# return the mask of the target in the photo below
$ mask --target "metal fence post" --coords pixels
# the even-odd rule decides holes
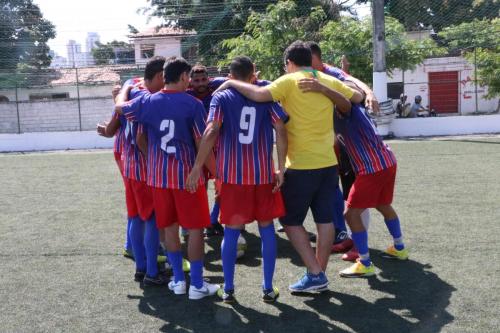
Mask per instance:
[[[18,90],[18,86],[16,81],[15,91],[16,103],[17,120],[18,124],[18,134],[22,133],[21,132],[20,118],[19,105]]]
[[[479,110],[478,105],[478,92],[477,85],[478,81],[477,72],[478,68],[477,67],[477,48],[478,47],[474,46],[474,80],[475,98],[475,113],[478,113]]]
[[[82,127],[81,110],[80,95],[79,84],[78,69],[79,68],[75,67],[76,79],[77,97],[78,107],[79,125],[79,130],[82,131]]]

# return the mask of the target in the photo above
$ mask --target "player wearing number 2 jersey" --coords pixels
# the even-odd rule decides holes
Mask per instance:
[[[284,172],[287,144],[284,122],[289,117],[277,103],[258,103],[248,99],[233,89],[217,92],[212,99],[208,119],[208,125],[203,137],[194,167],[188,179],[188,190],[196,192],[201,168],[217,140],[217,177],[222,183],[220,195],[221,223],[225,225],[222,258],[225,285],[223,289],[219,290],[218,295],[226,302],[234,302],[234,275],[237,250],[237,240],[244,225],[257,220],[262,241],[262,252],[264,277],[262,286],[264,301],[274,301],[278,296],[278,290],[272,285],[276,256],[276,243],[273,219],[284,215],[284,206],[279,188],[283,180],[282,174],[275,175],[272,155],[273,147],[273,125],[276,129],[279,171]],[[253,62],[247,57],[235,57],[230,66],[230,76],[237,80],[250,82],[254,71]]]
[[[173,57],[166,61],[164,72],[165,88],[158,93],[146,95],[116,106],[116,111],[125,115],[128,120],[140,123],[144,126],[148,133],[147,184],[152,187],[154,206],[158,228],[164,230],[168,256],[174,273],[174,279],[169,284],[169,288],[176,294],[186,294],[185,276],[182,267],[182,255],[179,237],[179,225],[189,230],[188,256],[191,263],[191,285],[189,289],[189,299],[199,299],[216,293],[220,286],[207,283],[202,277],[204,248],[203,235],[203,228],[209,225],[208,198],[203,186],[194,194],[185,190],[185,180],[194,163],[197,143],[200,139],[205,128],[205,111],[201,102],[184,92],[188,86],[191,67],[184,59]]]

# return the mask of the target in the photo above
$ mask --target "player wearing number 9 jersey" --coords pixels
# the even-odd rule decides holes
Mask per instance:
[[[195,158],[197,141],[199,141],[205,128],[205,111],[201,102],[184,92],[189,84],[189,74],[191,67],[184,59],[174,57],[167,59],[164,69],[165,88],[157,93],[144,96],[116,106],[116,111],[125,115],[128,120],[144,125],[148,135],[148,172],[147,182],[152,188],[157,225],[165,234],[167,253],[175,277],[169,284],[169,288],[176,294],[186,294],[185,276],[182,267],[182,255],[178,231],[180,225],[189,231],[188,257],[191,263],[191,285],[189,289],[189,299],[198,299],[214,294],[220,286],[206,283],[202,278],[204,249],[203,228],[210,225],[207,194],[202,185],[196,193],[190,193],[185,190],[185,180],[192,168]],[[211,168],[213,169],[213,155]]]
[[[188,179],[188,190],[195,192],[199,181],[201,168],[213,147],[217,143],[217,159],[216,178],[222,182],[220,194],[221,223],[225,225],[224,236],[222,247],[222,258],[225,286],[217,294],[226,302],[234,302],[234,275],[237,252],[237,240],[244,225],[257,220],[262,241],[262,252],[264,277],[262,286],[264,301],[274,301],[279,293],[272,283],[276,257],[276,243],[273,219],[285,215],[284,205],[279,188],[283,180],[282,173],[275,177],[273,158],[273,124],[276,129],[279,171],[284,172],[287,146],[286,132],[284,123],[289,117],[277,103],[259,103],[249,100],[232,88],[215,94],[212,99],[208,119],[208,123],[193,170]],[[247,57],[235,57],[230,66],[230,76],[237,80],[249,82],[254,74],[253,62]]]

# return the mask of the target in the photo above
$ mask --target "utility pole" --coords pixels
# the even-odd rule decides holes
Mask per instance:
[[[384,7],[384,0],[372,0],[372,14],[373,36],[373,90],[379,102],[387,101],[387,79],[386,68],[385,45],[385,30]]]

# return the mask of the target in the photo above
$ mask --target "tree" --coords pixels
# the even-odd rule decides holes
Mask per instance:
[[[457,25],[464,22],[469,22],[475,19],[480,19],[484,18],[491,19],[497,17],[500,13],[500,1],[496,0],[393,0],[386,0],[386,11],[387,15],[395,18],[404,25],[405,29],[409,31],[414,30],[418,30],[428,27],[432,27],[436,32],[441,31],[445,26]],[[358,0],[357,3],[366,3],[370,0]]]
[[[148,0],[149,6],[142,9],[143,13],[164,19],[166,25],[196,31],[197,35],[184,46],[188,48],[195,44],[199,49],[199,60],[212,65],[223,56],[219,48],[219,41],[240,35],[243,31],[249,17],[254,13],[264,13],[268,5],[275,4],[277,0],[248,1],[238,0]],[[327,16],[331,19],[338,19],[341,11],[349,8],[347,0],[340,1],[324,0],[304,0],[299,2],[299,5],[295,4],[295,11],[301,15],[308,15],[312,7],[319,5],[323,7]]]
[[[344,16],[338,21],[330,21],[321,7],[314,7],[308,16],[299,16],[295,1],[281,1],[276,4],[268,7],[267,12],[262,14],[254,13],[249,17],[243,34],[237,37],[225,40],[222,44],[227,57],[219,65],[225,65],[235,56],[243,54],[251,57],[256,63],[265,78],[274,79],[282,73],[283,63],[283,51],[292,42],[298,39],[320,41],[325,60],[334,63],[339,63],[342,55],[347,55],[351,64],[350,70],[353,75],[368,83],[372,81],[372,27],[370,19],[359,20]],[[423,61],[426,57],[444,53],[444,49],[438,47],[433,40],[411,41],[406,38],[404,28],[396,19],[387,17],[386,21],[387,65],[389,72],[394,68],[411,69]]]
[[[15,70],[20,65],[25,68],[39,69],[50,65],[51,59],[49,52],[48,40],[55,38],[55,26],[49,21],[44,19],[39,7],[30,0],[0,0],[0,70]]]
[[[493,98],[500,95],[500,41],[498,35],[500,31],[500,18],[496,18],[492,20],[483,19],[457,25],[446,28],[438,34],[451,51],[459,50],[462,54],[471,64],[475,64],[478,76],[479,85],[488,85],[488,91],[487,98]]]
[[[96,65],[117,64],[121,64],[134,63],[134,51],[131,45],[125,42],[115,40],[105,44],[97,43],[97,47],[92,50],[92,54],[95,61]]]
[[[226,58],[219,62],[220,66],[227,65],[236,55],[247,55],[253,59],[262,73],[263,78],[271,79],[275,79],[282,73],[283,63],[283,53],[285,49],[289,44],[298,39],[307,40],[317,40],[319,36],[319,28],[327,22],[327,15],[321,7],[316,7],[312,8],[308,16],[300,16],[299,8],[294,1],[281,1],[277,3],[269,6],[266,13],[252,13],[248,19],[245,28],[245,32],[238,37],[227,39],[222,42],[222,49]]]
[[[362,20],[358,20],[354,18],[344,17],[338,22],[330,22],[321,29],[321,40],[320,44],[323,51],[325,60],[334,63],[340,63],[342,55],[347,55],[350,63],[350,73],[354,76],[366,82],[372,82],[373,56],[372,29],[371,18],[366,18]],[[407,38],[404,26],[397,19],[386,16],[385,21],[386,55],[386,67],[389,74],[396,68],[406,70],[414,69],[416,65],[422,63],[424,59],[446,53],[445,49],[438,46],[430,37],[422,40],[411,40]]]

